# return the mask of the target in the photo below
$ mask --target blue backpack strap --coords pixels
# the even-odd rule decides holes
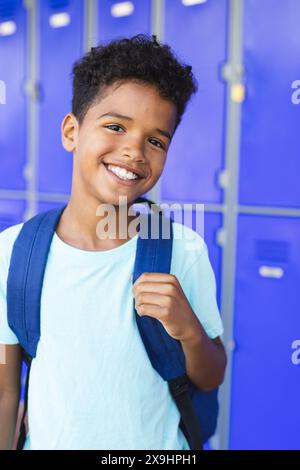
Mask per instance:
[[[182,427],[192,449],[202,449],[202,436],[199,421],[191,399],[190,388],[190,382],[186,373],[185,362],[185,357],[182,348],[181,343],[170,336],[160,322],[154,318],[147,316],[139,316],[135,309],[137,325],[152,366],[169,385],[170,391],[175,401],[181,415]],[[133,277],[133,284],[143,272],[147,272],[170,273],[173,241],[173,227],[172,219],[168,219],[159,212],[158,214],[148,215],[148,222],[147,226],[148,230],[146,238],[138,237],[136,254]],[[151,217],[159,217],[159,221],[152,225],[159,226],[159,238],[151,238]],[[170,236],[166,238],[162,238],[163,230],[163,223],[168,223]]]
[[[35,357],[37,346],[40,336],[40,303],[43,280],[50,246],[57,223],[61,214],[64,209],[64,207],[39,214],[25,222],[14,244],[9,269],[7,283],[7,313],[9,325],[16,335],[25,352],[31,357]]]
[[[149,316],[144,316],[140,317],[136,311],[136,317],[139,330],[141,334],[152,365],[157,371],[166,381],[185,374],[185,363],[180,342],[177,341],[170,337],[161,323]],[[171,260],[172,246],[172,236],[168,239],[158,239],[142,238],[139,236],[137,242],[137,248],[133,276],[133,283],[137,280],[140,275],[145,272],[150,272],[169,273]],[[149,215],[148,228],[148,234],[150,230],[150,219],[151,215]]]
[[[31,359],[35,357],[38,343],[40,336],[40,301],[43,281],[49,250],[56,226],[65,207],[66,206],[39,214],[25,222],[14,244],[10,262],[7,284],[7,313],[9,325],[16,335],[22,348],[23,358],[27,365],[25,391],[24,404],[24,408],[20,424],[19,435],[16,448],[21,451],[24,446],[26,438],[25,418],[27,411],[29,378],[31,365]]]

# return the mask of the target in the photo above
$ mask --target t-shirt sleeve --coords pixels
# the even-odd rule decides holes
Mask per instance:
[[[8,324],[7,317],[6,291],[6,287],[8,271],[7,254],[7,247],[6,238],[8,237],[3,237],[2,232],[0,235],[0,344],[16,344],[19,342],[18,339]]]
[[[193,261],[183,276],[181,283],[181,285],[188,299],[193,310],[209,337],[213,339],[223,334],[223,326],[216,298],[216,285],[215,276],[209,259],[207,246],[204,242],[201,251],[195,252]]]

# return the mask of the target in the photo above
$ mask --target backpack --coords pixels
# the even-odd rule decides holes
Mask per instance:
[[[23,359],[27,366],[25,389],[24,409],[21,421],[17,446],[17,450],[23,449],[26,437],[25,418],[27,410],[29,374],[32,359],[36,356],[37,347],[40,336],[40,308],[43,279],[49,250],[54,233],[60,217],[66,206],[62,206],[36,215],[24,223],[13,247],[7,281],[7,306],[8,324],[16,335],[22,348]],[[202,450],[204,444],[214,433],[216,428],[218,412],[218,388],[208,392],[201,391],[191,382],[186,373],[184,353],[180,342],[171,337],[159,321],[149,316],[139,316],[133,306],[138,328],[152,366],[169,385],[169,389],[180,413],[180,427],[192,450]],[[148,214],[148,237],[142,238],[140,232],[137,241],[137,245],[132,283],[144,272],[154,272],[169,273],[171,264],[173,233],[173,220],[157,212]],[[159,217],[159,235],[157,239],[150,236],[151,217]],[[169,223],[170,237],[162,238],[162,223],[164,218],[164,223]],[[157,208],[149,199],[139,198],[134,202],[151,204]]]

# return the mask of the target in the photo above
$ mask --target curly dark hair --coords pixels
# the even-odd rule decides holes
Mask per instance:
[[[148,83],[156,86],[161,97],[168,99],[177,106],[177,116],[175,130],[178,126],[192,93],[196,93],[198,86],[190,65],[181,64],[171,50],[170,45],[158,43],[156,35],[139,34],[129,38],[123,38],[111,41],[107,44],[94,47],[80,59],[74,63],[72,71],[73,79],[73,87],[72,110],[80,125],[86,113],[90,107],[100,101],[106,86],[122,80],[130,79],[137,82]]]

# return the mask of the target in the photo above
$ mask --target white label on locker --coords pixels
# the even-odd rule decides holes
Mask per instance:
[[[259,273],[262,277],[273,278],[279,279],[283,277],[284,273],[283,269],[281,267],[265,266],[261,266],[259,269]]]
[[[111,15],[115,17],[117,17],[128,16],[132,14],[134,10],[134,6],[133,2],[128,1],[126,2],[121,2],[113,4],[111,8]]]
[[[8,36],[14,34],[16,31],[16,23],[13,21],[7,21],[5,22],[1,22],[0,25],[0,36]]]
[[[185,6],[190,6],[198,4],[202,4],[207,2],[207,0],[182,0],[182,4]]]
[[[61,13],[54,14],[50,16],[49,21],[51,27],[55,28],[59,28],[64,27],[70,24],[70,16],[69,14],[65,12],[61,12]]]

